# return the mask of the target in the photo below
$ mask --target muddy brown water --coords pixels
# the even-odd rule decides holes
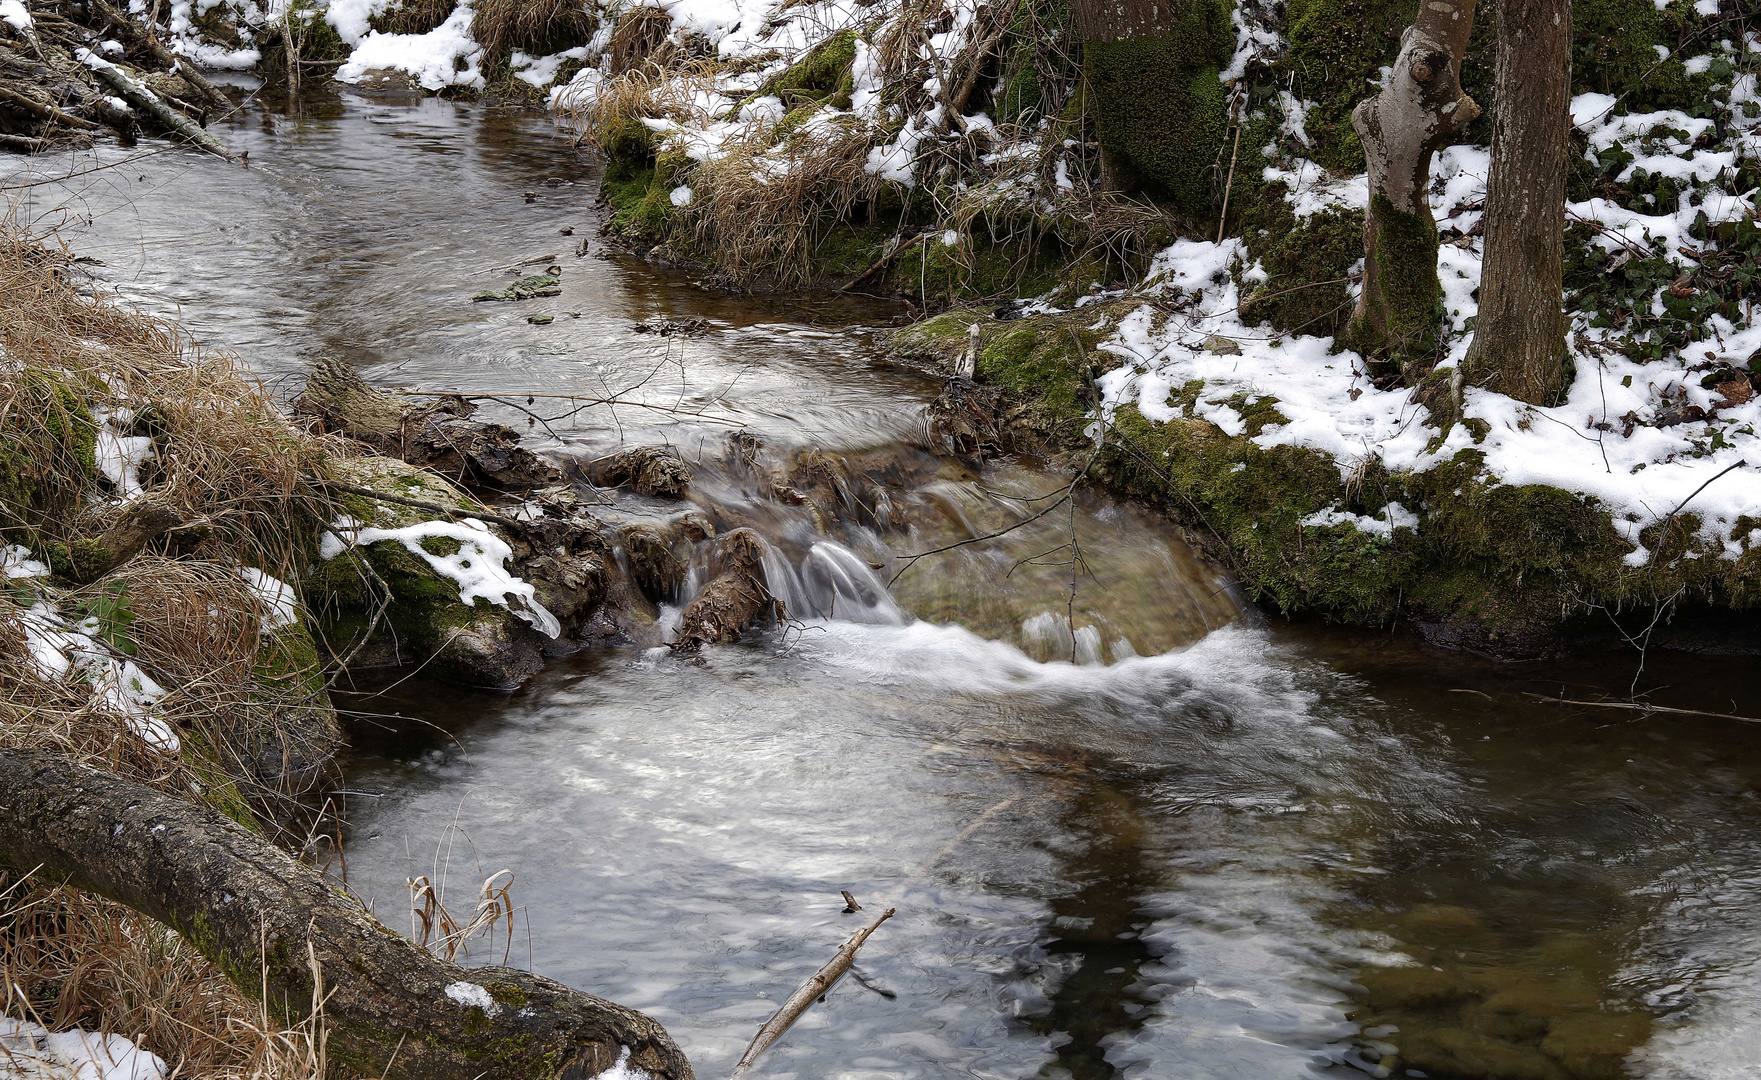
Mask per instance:
[[[1027,462],[974,471],[919,450],[934,381],[879,363],[875,334],[898,309],[857,299],[738,297],[599,251],[594,171],[543,119],[442,101],[392,102],[343,97],[248,109],[218,129],[254,163],[248,173],[181,151],[0,159],[0,179],[22,220],[58,227],[99,278],[279,381],[321,353],[343,354],[380,386],[510,394],[550,419],[574,407],[548,394],[623,398],[532,430],[537,443],[576,456],[665,439],[700,464],[704,500],[763,524],[804,619],[688,663],[644,649],[596,650],[557,663],[514,695],[388,680],[345,698],[362,716],[347,784],[349,882],[394,927],[406,923],[408,877],[444,878],[449,906],[468,911],[483,876],[509,868],[520,918],[511,944],[476,942],[471,962],[514,961],[656,1015],[708,1078],[728,1070],[765,1016],[854,928],[837,892],[900,911],[864,949],[857,970],[767,1055],[772,1077],[1282,1078],[1336,1076],[1717,1078],[1751,1076],[1760,1057],[1761,728],[1705,718],[1639,719],[1525,698],[1623,695],[1634,671],[1630,655],[1506,667],[1424,648],[1402,633],[1367,634],[1238,614],[1217,577],[1140,510],[1088,495],[1061,525],[921,563],[886,593],[897,555],[984,531],[1060,483]],[[826,530],[719,462],[733,428],[755,433],[780,462],[811,448],[850,462],[877,453],[918,462],[889,494],[890,524],[857,515]],[[1669,705],[1761,716],[1755,663],[1653,653],[1643,683]],[[512,280],[496,268],[536,255],[563,266],[561,296],[511,305],[469,303],[471,293]],[[1043,555],[1074,532],[1093,563],[1070,598],[1068,553]],[[706,319],[695,336],[636,334],[637,321]]]

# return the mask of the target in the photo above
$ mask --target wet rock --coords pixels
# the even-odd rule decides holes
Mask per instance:
[[[930,406],[929,416],[931,436],[950,453],[981,460],[1005,454],[1010,442],[1004,411],[1003,393],[1000,388],[959,380],[950,380]]]
[[[473,302],[494,301],[510,302],[559,295],[561,291],[559,278],[549,274],[539,274],[520,278],[503,291],[497,292],[492,290],[480,292],[471,297]]]
[[[421,665],[438,676],[473,685],[513,688],[538,670],[548,640],[506,608],[481,600],[469,605],[461,602],[457,583],[436,573],[427,562],[393,539],[351,548],[312,567],[304,588],[324,650],[355,668]],[[438,476],[391,457],[367,456],[331,461],[335,478],[351,485],[469,512],[476,505],[462,492]],[[433,519],[434,512],[348,494],[339,500],[339,510],[362,523],[381,528],[398,528]]]
[[[638,494],[672,498],[681,497],[692,482],[692,470],[679,454],[669,447],[641,447],[618,452],[590,463],[584,468],[590,481],[599,486],[627,486]]]
[[[619,531],[619,538],[632,578],[645,595],[654,600],[675,599],[684,580],[686,567],[674,550],[673,539],[653,524],[631,524]]]
[[[762,539],[752,530],[741,528],[727,534],[718,541],[711,562],[712,580],[683,613],[677,638],[671,647],[678,652],[694,652],[704,644],[727,644],[737,642],[750,625],[780,617],[780,605],[767,586],[762,565],[765,547]]]
[[[520,445],[521,435],[508,426],[472,419],[477,406],[459,396],[444,397],[421,406],[406,407],[395,398],[369,387],[349,365],[331,357],[316,364],[300,397],[295,401],[296,413],[319,418],[326,430],[350,437],[386,455],[439,472],[453,482],[475,490],[515,491],[555,484],[559,474],[554,468]]]

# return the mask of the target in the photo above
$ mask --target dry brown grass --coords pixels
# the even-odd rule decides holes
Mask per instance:
[[[371,28],[387,34],[424,34],[440,26],[450,15],[456,6],[456,0],[400,0],[369,20]]]
[[[474,8],[472,35],[485,51],[486,72],[492,76],[501,72],[513,50],[521,50],[532,55],[546,55],[587,44],[599,27],[598,12],[583,0],[478,0]]]
[[[726,156],[693,170],[690,181],[695,197],[685,216],[696,244],[715,253],[717,265],[737,281],[766,279],[784,287],[807,286],[814,278],[813,248],[829,230],[849,218],[852,206],[873,196],[882,181],[867,172],[864,164],[874,140],[864,125],[848,117],[825,123],[808,123],[778,142],[767,145],[762,137],[738,140]]]
[[[33,577],[0,582],[0,747],[53,747],[80,760],[187,798],[192,790],[226,813],[250,820],[252,805],[273,810],[296,793],[260,778],[262,759],[292,737],[274,727],[298,709],[324,709],[316,654],[299,635],[268,632],[264,608],[238,571],[255,567],[296,583],[319,523],[335,511],[302,477],[322,476],[326,456],[347,450],[293,427],[259,384],[229,357],[203,351],[175,327],[110,300],[77,280],[71,260],[14,232],[0,234],[0,545],[24,545],[40,558],[102,534],[128,507],[93,470],[91,452],[102,410],[133,410],[133,435],[150,437],[155,455],[141,470],[141,498],[172,509],[183,525],[88,585]],[[0,1008],[57,1029],[73,1025],[133,1036],[178,1068],[175,1076],[315,1080],[323,1036],[318,1026],[280,1031],[224,976],[171,931],[116,904],[15,876],[0,883]],[[166,690],[150,711],[180,737],[180,750],[145,741],[76,669],[60,674],[34,659],[29,638],[33,605],[51,607],[68,627],[89,619],[92,662],[131,663]]]
[[[620,76],[630,72],[649,69],[664,70],[681,56],[681,50],[670,39],[672,26],[671,17],[664,8],[645,6],[627,10],[620,17],[611,39],[609,49],[610,64],[608,73],[613,76]]]
[[[7,996],[4,1010],[58,1031],[71,1028],[127,1034],[166,1060],[174,1077],[222,1080],[324,1080],[320,1067],[323,1033],[315,1017],[291,1029],[271,1024],[260,1006],[247,1001],[227,978],[173,931],[120,905],[72,890],[0,873],[0,978]]]
[[[313,514],[326,512],[300,485],[336,447],[295,429],[262,387],[229,356],[203,350],[173,325],[82,291],[73,279],[69,260],[31,246],[15,234],[0,239],[0,345],[7,359],[0,367],[0,427],[20,451],[0,462],[0,538],[34,548],[87,536],[123,508],[104,493],[78,450],[96,435],[90,410],[129,408],[138,416],[135,428],[155,438],[155,455],[141,475],[154,500],[176,511],[185,523],[178,537],[186,553],[285,571],[293,567]],[[34,492],[28,501],[14,498],[21,475]]]

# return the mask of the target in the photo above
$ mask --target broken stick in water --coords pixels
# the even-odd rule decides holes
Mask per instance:
[[[734,1069],[731,1080],[741,1080],[753,1067],[758,1057],[770,1046],[775,1043],[813,1002],[821,997],[849,970],[860,947],[878,927],[895,913],[895,908],[888,908],[869,924],[853,933],[834,957],[793,993],[761,1028]]]

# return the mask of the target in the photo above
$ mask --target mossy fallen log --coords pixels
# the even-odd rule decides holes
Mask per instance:
[[[692,1080],[690,1064],[658,1022],[639,1013],[528,972],[498,967],[467,969],[442,960],[378,923],[360,904],[311,869],[216,811],[199,807],[52,752],[0,749],[0,863],[118,901],[174,928],[284,1023],[299,1023],[311,1014],[319,985],[332,1066],[391,1080],[539,1080],[592,1077],[625,1063],[667,1080]]]

